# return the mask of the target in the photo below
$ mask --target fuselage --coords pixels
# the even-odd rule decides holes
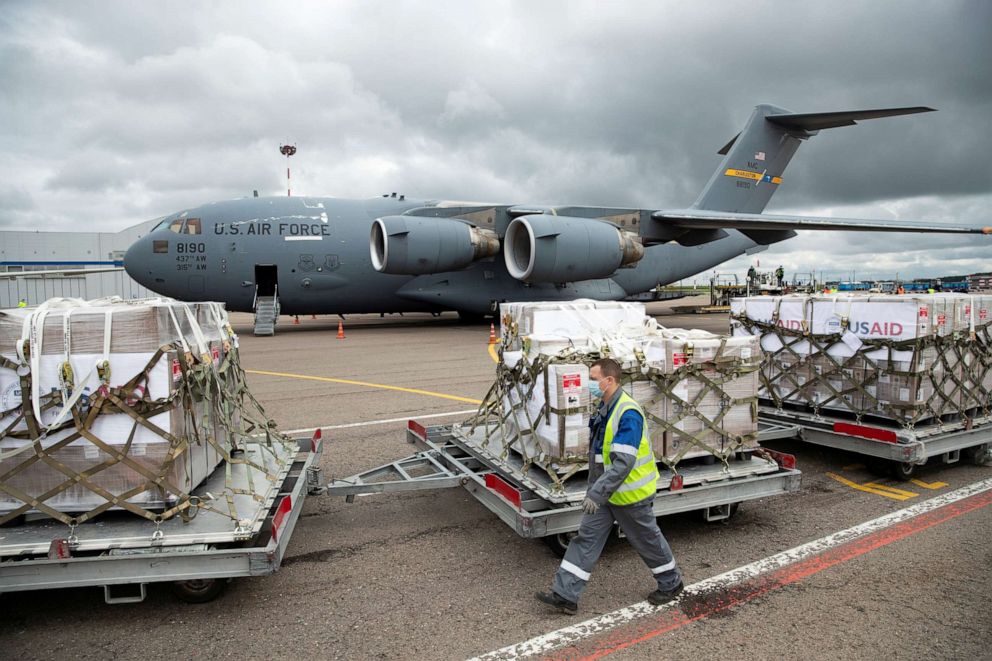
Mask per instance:
[[[388,275],[374,270],[368,243],[373,220],[429,206],[434,202],[398,197],[357,200],[309,197],[244,198],[205,205],[171,215],[126,252],[125,267],[131,277],[156,293],[182,300],[213,300],[225,302],[229,310],[251,312],[257,296],[277,294],[284,314],[334,314],[455,310],[475,314],[489,314],[500,301],[596,299],[616,300],[699,273],[747,251],[758,244],[730,229],[724,239],[689,248],[673,243],[646,248],[644,257],[633,267],[619,269],[608,278],[566,283],[525,283],[510,277],[501,254],[474,263],[464,270],[418,276]]]

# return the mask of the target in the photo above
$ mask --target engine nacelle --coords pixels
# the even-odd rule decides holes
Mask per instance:
[[[490,230],[479,228],[459,219],[411,216],[387,216],[374,220],[370,237],[370,252],[373,267],[379,272],[403,275],[418,275],[450,271],[465,268],[474,261],[497,254],[500,247],[498,235]]]
[[[637,235],[622,230],[610,223],[594,219],[541,214],[522,216],[515,219],[508,226],[504,242],[504,255],[508,272],[516,279],[531,282],[570,282],[608,277],[620,267],[635,264],[644,256],[643,248]]]

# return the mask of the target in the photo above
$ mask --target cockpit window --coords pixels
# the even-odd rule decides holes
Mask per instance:
[[[178,218],[173,220],[170,224],[168,229],[173,232],[179,234],[177,233],[182,233],[183,220],[182,218]]]
[[[183,234],[197,235],[201,234],[201,219],[197,218],[188,218],[182,232]]]

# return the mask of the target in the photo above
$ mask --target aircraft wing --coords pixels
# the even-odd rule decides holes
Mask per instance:
[[[823,217],[791,215],[757,214],[689,209],[677,210],[660,210],[652,212],[651,218],[666,225],[685,230],[708,230],[733,229],[746,231],[818,230],[847,231],[941,233],[958,234],[992,234],[992,227],[978,228],[919,221],[889,221],[874,219]]]

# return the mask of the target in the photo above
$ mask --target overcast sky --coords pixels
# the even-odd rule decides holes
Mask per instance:
[[[928,104],[940,112],[878,120],[822,132],[799,149],[767,211],[992,225],[992,2],[969,2],[565,2],[87,2],[43,3],[3,0],[0,13],[0,229],[94,229],[112,231],[205,202],[252,194],[285,194],[285,161],[277,147],[288,140],[300,149],[292,161],[294,194],[362,198],[394,190],[418,197],[525,203],[610,205],[655,208],[688,206],[721,160],[716,151],[741,129],[755,104],[772,103],[800,113]],[[970,238],[807,232],[758,256],[763,265],[842,276],[934,275],[992,270],[992,241]],[[724,270],[745,270],[750,258],[731,261]]]

